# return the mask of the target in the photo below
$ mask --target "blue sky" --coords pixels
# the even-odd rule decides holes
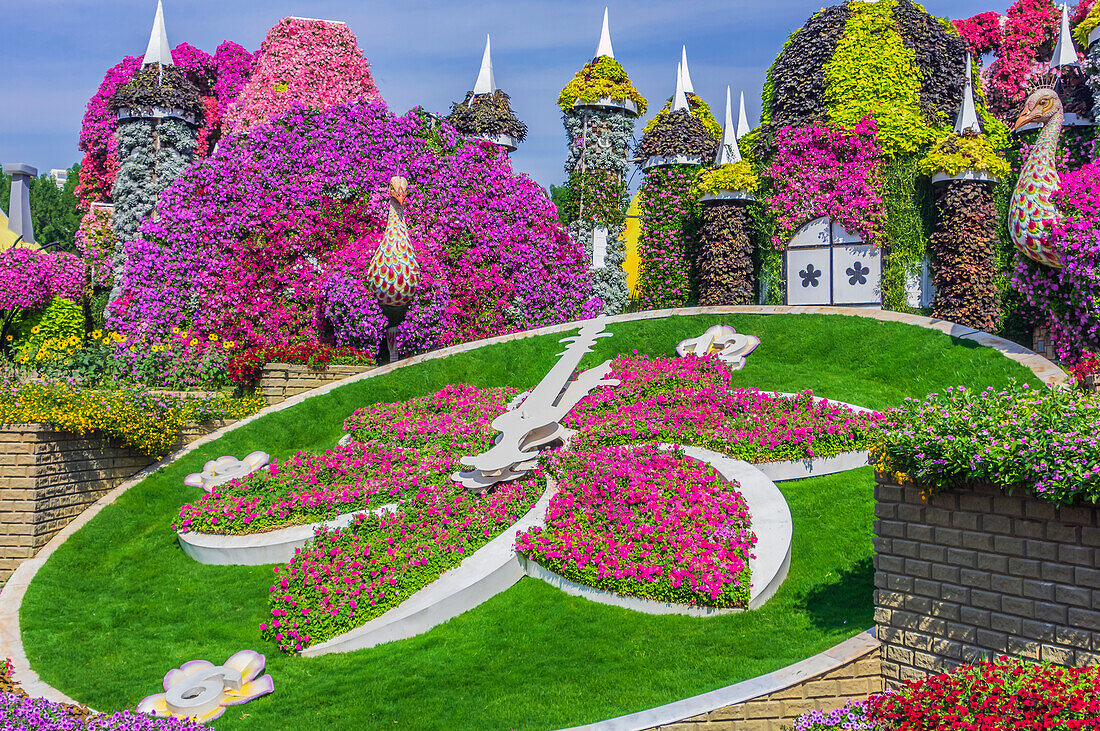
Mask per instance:
[[[401,113],[416,104],[443,114],[474,85],[487,32],[491,34],[497,84],[512,96],[514,110],[529,127],[528,139],[513,156],[514,167],[544,185],[563,181],[565,144],[557,93],[596,49],[604,5],[608,3],[614,52],[654,111],[672,92],[682,43],[687,45],[691,75],[697,92],[719,112],[727,83],[737,93],[744,88],[750,123],[758,121],[763,75],[790,33],[820,8],[820,0],[693,0],[686,2],[643,0],[521,0],[443,1],[401,0],[163,0],[170,45],[186,41],[211,53],[222,40],[231,39],[254,51],[277,19],[293,15],[346,21],[355,33],[390,109]],[[5,0],[0,22],[5,41],[0,48],[0,162],[28,162],[43,171],[80,161],[77,141],[84,107],[108,68],[124,56],[144,53],[156,5],[155,0]],[[923,5],[935,15],[966,17],[985,10],[1004,10],[1009,1],[990,5],[988,0],[930,0]]]

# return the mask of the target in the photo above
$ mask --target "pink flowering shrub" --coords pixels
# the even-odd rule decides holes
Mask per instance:
[[[77,301],[82,294],[85,275],[84,261],[73,255],[63,252],[50,253],[19,247],[0,252],[0,310],[25,309],[31,310],[44,308],[55,296]]]
[[[254,72],[240,93],[239,99],[227,111],[226,125],[229,131],[245,130],[281,117],[294,103],[316,109],[324,109],[350,101],[360,99],[382,104],[383,100],[371,76],[369,64],[358,47],[356,37],[347,25],[318,20],[283,18],[269,31],[262,45]]]
[[[1031,77],[1039,70],[1039,58],[1049,60],[1059,29],[1061,12],[1051,0],[1017,0],[1002,16],[995,12],[985,12],[965,20],[955,20],[954,24],[977,57],[990,53],[996,54],[995,60],[982,71],[982,88],[988,109],[1002,121],[1012,122],[1019,110]]]
[[[396,118],[380,105],[360,101],[321,111],[296,106],[277,124],[260,126],[222,141],[217,154],[184,172],[161,196],[158,221],[146,223],[141,239],[126,244],[127,268],[122,281],[123,296],[108,309],[110,327],[133,337],[142,334],[162,335],[175,327],[217,332],[246,346],[318,342],[340,327],[350,340],[350,323],[324,322],[325,308],[337,302],[320,300],[331,277],[347,275],[347,261],[361,261],[368,251],[363,244],[384,229],[389,179],[399,173],[410,181],[405,210],[412,240],[430,275],[399,339],[405,349],[442,345],[592,316],[600,310],[581,247],[568,239],[545,192],[527,177],[514,175],[507,157],[489,146],[466,145],[448,123],[438,126],[417,110]],[[364,303],[362,317],[373,317]]]
[[[870,244],[874,244],[883,231],[886,210],[880,192],[882,184],[883,149],[878,139],[876,122],[869,116],[850,130],[824,125],[782,128],[775,136],[776,152],[768,174],[774,183],[773,192],[765,201],[776,217],[777,233],[772,242],[777,249],[783,249],[795,231],[806,222],[827,215]]]
[[[1061,187],[1054,197],[1054,202],[1062,215],[1050,234],[1052,242],[1063,263],[1060,269],[1047,267],[1018,256],[1012,283],[1030,306],[1043,313],[1050,328],[1050,338],[1060,359],[1071,362],[1086,352],[1100,349],[1100,162],[1085,165],[1075,170],[1065,170],[1060,173]]]
[[[748,508],[735,483],[727,483],[709,466],[654,446],[630,447],[607,447],[595,452],[565,452],[552,456],[549,470],[555,474],[560,491],[551,499],[543,527],[536,527],[517,535],[516,548],[550,570],[575,581],[612,592],[674,603],[743,608],[748,602],[750,589],[749,554],[757,539],[751,531]]]

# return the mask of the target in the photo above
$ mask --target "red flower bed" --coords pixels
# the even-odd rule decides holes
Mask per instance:
[[[314,368],[322,368],[333,362],[370,365],[374,363],[374,355],[366,351],[348,347],[332,346],[314,343],[301,343],[289,346],[257,346],[246,349],[233,356],[228,365],[228,373],[230,381],[241,386],[249,386],[257,381],[264,366],[273,362],[309,365]]]
[[[952,672],[907,682],[898,692],[874,696],[868,700],[868,714],[875,727],[895,731],[938,731],[942,729],[957,729],[965,731],[1044,730],[1070,731],[1100,729],[1100,668],[1066,668],[1050,665],[1038,665],[1000,658],[996,661],[961,667]]]

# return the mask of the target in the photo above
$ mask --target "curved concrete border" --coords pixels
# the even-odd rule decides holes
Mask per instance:
[[[742,703],[781,691],[816,677],[833,671],[879,648],[880,644],[873,628],[814,656],[767,674],[669,704],[587,725],[572,727],[566,731],[637,731],[666,726],[729,706]]]
[[[59,702],[76,703],[62,692],[41,681],[30,666],[22,644],[19,611],[27,588],[37,572],[57,548],[107,506],[151,474],[228,433],[243,427],[255,420],[352,383],[385,375],[400,369],[501,343],[574,330],[579,326],[576,321],[467,343],[415,356],[299,394],[207,435],[148,467],[114,489],[74,519],[32,558],[24,560],[8,580],[0,593],[0,656],[11,658],[14,677],[28,694]],[[657,310],[619,315],[608,318],[608,324],[680,316],[745,314],[772,315],[830,314],[897,322],[934,330],[996,350],[1031,370],[1038,379],[1047,384],[1064,384],[1068,379],[1067,374],[1047,359],[1022,346],[1002,338],[944,320],[882,310],[818,306],[724,306]]]
[[[739,483],[739,489],[749,508],[752,530],[758,538],[754,556],[749,561],[751,579],[749,609],[757,609],[773,596],[787,575],[790,566],[793,532],[793,521],[785,498],[772,481],[753,465],[716,452],[695,447],[677,445],[687,456],[711,466],[728,481]],[[676,614],[697,617],[705,617],[744,611],[738,608],[721,608],[680,604],[617,594],[572,581],[521,555],[520,560],[528,575],[546,582],[569,594],[595,602],[655,615]]]
[[[464,560],[459,566],[443,573],[433,582],[408,598],[396,607],[358,627],[324,642],[306,648],[301,654],[308,657],[353,651],[416,636],[456,616],[474,608],[518,582],[525,575],[514,547],[517,533],[540,524],[556,488],[552,479],[548,477],[546,490],[532,508],[514,524]]]
[[[259,533],[239,535],[213,534],[189,531],[177,533],[178,540],[184,552],[198,563],[206,565],[260,565],[286,563],[293,559],[295,552],[313,538],[319,528],[337,529],[347,527],[356,515],[366,512],[377,514],[390,511],[398,504],[394,503],[368,511],[363,510],[342,514],[331,520]]]

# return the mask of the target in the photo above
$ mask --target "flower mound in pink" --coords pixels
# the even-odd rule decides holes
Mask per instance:
[[[314,109],[324,109],[356,99],[382,103],[382,97],[371,76],[369,64],[358,47],[356,37],[346,24],[295,18],[283,18],[269,31],[262,45],[255,70],[240,94],[238,101],[230,106],[225,127],[231,131],[241,131],[280,117],[295,103]]]
[[[611,377],[622,381],[618,387],[601,389],[584,398],[563,423],[579,432],[570,443],[575,450],[591,450],[600,446],[650,442],[682,443],[702,447],[754,463],[825,457],[867,448],[868,435],[883,416],[858,412],[817,399],[808,391],[793,397],[774,396],[755,388],[732,388],[732,370],[716,357],[654,358],[621,356],[614,361]]]
[[[551,500],[544,527],[536,527],[517,536],[517,549],[551,570],[574,581],[616,593],[681,604],[698,604],[721,607],[745,607],[750,597],[749,551],[755,544],[747,505],[734,484],[723,481],[709,466],[651,445],[638,447],[611,447],[593,452],[567,452],[553,456],[550,469],[559,479],[560,492]]]

